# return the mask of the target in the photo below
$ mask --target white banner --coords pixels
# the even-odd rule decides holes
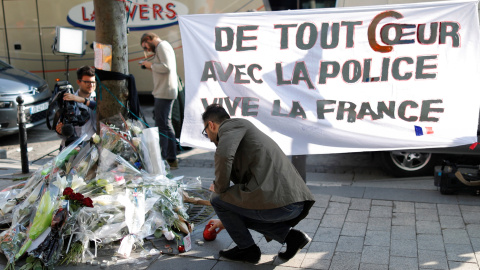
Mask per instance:
[[[447,1],[439,2],[367,7],[219,14],[185,15],[179,18],[185,62],[186,88],[185,116],[181,136],[181,144],[195,147],[213,149],[215,145],[201,135],[204,125],[200,116],[208,104],[220,102],[233,118],[241,117],[249,120],[276,141],[287,155],[315,154],[458,146],[476,142],[479,111],[480,79],[480,37],[477,1]]]

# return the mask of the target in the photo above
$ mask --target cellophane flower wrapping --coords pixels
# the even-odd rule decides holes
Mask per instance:
[[[49,233],[40,245],[28,253],[33,257],[38,258],[42,262],[44,266],[48,267],[54,265],[58,260],[62,252],[63,242],[64,242],[62,233],[68,217],[68,212],[67,208],[61,207],[53,213],[52,220],[50,226],[51,229]]]
[[[55,209],[57,201],[56,199],[58,194],[58,189],[53,188],[50,186],[41,197],[40,201],[29,231],[29,238],[34,240],[49,227],[53,217],[53,213]]]
[[[44,181],[48,181],[51,174],[52,161],[50,161],[42,166],[42,167],[32,174],[29,179],[25,182],[13,185],[5,189],[1,192],[4,196],[0,201],[0,216],[4,216],[11,213],[15,210],[13,209],[24,201],[27,197],[30,199],[30,203],[33,203],[32,198],[34,196],[33,200],[37,199],[36,195],[32,196],[32,192],[39,184],[43,185]]]
[[[121,134],[113,128],[101,123],[100,132],[101,144],[102,150],[107,149],[114,154],[119,155],[124,159],[134,166],[141,167],[141,161],[138,154],[137,150],[131,141],[130,142],[131,138],[128,133],[123,133]]]
[[[157,128],[145,129],[139,121],[121,121],[120,127],[111,126],[101,123],[100,142],[95,145],[82,146],[83,137],[68,146],[56,157],[36,171],[27,181],[13,185],[0,192],[0,215],[11,215],[12,225],[0,235],[0,249],[6,256],[9,262],[13,263],[26,253],[33,257],[42,258],[42,265],[49,267],[53,266],[58,262],[59,254],[66,251],[75,243],[82,243],[82,261],[95,258],[97,246],[121,240],[122,249],[118,252],[128,258],[133,244],[141,246],[143,238],[162,232],[166,239],[171,240],[178,235],[171,230],[189,218],[183,200],[183,191],[198,185],[197,181],[168,178],[160,152]],[[94,208],[73,206],[63,193],[69,187],[73,193],[78,193],[90,198]],[[64,207],[69,211],[64,219],[57,215]],[[94,247],[89,247],[91,242],[95,243]]]
[[[149,174],[156,175],[164,175],[166,174],[164,162],[162,159],[161,154],[159,142],[159,138],[158,127],[153,127],[151,128],[144,129],[141,135],[140,140],[141,138],[140,147],[141,151],[145,164],[146,170]]]
[[[52,185],[44,189],[44,193],[40,195],[40,199],[36,207],[35,211],[28,213],[29,217],[28,222],[29,229],[27,231],[27,236],[25,239],[18,252],[15,256],[15,260],[19,259],[30,247],[35,240],[49,227],[53,217],[53,213],[56,208],[57,204],[58,188]]]
[[[65,171],[67,171],[67,168],[65,166],[66,163],[79,152],[79,145],[83,143],[83,141],[87,138],[87,134],[83,134],[75,141],[68,146],[63,149],[54,159],[53,164],[53,171],[54,173],[60,170]]]
[[[161,213],[167,225],[171,227],[178,225],[179,221],[188,219],[188,215],[185,207],[183,203],[183,191],[179,184],[175,181],[168,179],[163,179],[164,181],[150,186],[150,191],[154,194],[159,196],[154,205],[152,209]]]
[[[97,147],[93,145],[94,146],[91,146],[86,155],[70,170],[69,174],[72,175],[76,175],[84,179],[90,179],[92,174],[93,173],[89,173],[97,162],[99,157],[99,155]]]
[[[8,263],[14,263],[16,259],[16,254],[18,254],[20,250],[27,238],[27,230],[22,224],[17,224],[0,234],[0,247],[4,255],[6,256]]]
[[[129,230],[129,234],[123,239],[117,252],[119,254],[124,257],[129,257],[134,244],[135,243],[143,244],[142,240],[139,236],[139,234],[145,221],[145,195],[143,186],[133,182],[126,189],[126,196],[128,200],[123,201],[125,208],[125,221]]]

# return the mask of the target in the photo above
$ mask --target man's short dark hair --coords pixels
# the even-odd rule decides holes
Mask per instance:
[[[158,38],[160,37],[156,34],[152,32],[147,32],[143,34],[141,38],[140,45],[144,42],[148,40],[147,39],[153,40],[157,38]]]
[[[207,107],[202,115],[202,119],[204,123],[210,121],[211,121],[215,123],[220,124],[225,120],[230,119],[230,116],[222,106],[218,104],[212,104],[208,106]]]
[[[83,76],[95,76],[95,69],[89,66],[83,66],[78,69],[77,70],[77,78],[78,80],[82,80]]]

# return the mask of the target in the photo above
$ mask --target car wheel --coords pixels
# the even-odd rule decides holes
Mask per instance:
[[[410,177],[419,176],[432,175],[436,159],[435,155],[431,153],[425,153],[402,151],[393,151],[389,152],[381,152],[381,157],[383,168],[389,173],[396,177]]]

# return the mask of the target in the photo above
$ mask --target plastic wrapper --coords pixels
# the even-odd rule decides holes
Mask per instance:
[[[97,147],[93,146],[92,146],[84,157],[70,170],[69,174],[74,175],[76,175],[85,179],[89,179],[91,177],[87,177],[87,175],[91,170],[93,166],[97,163],[99,157],[99,153]]]
[[[101,173],[113,171],[121,173],[140,174],[143,172],[119,155],[117,155],[106,149],[103,149],[101,155],[101,159],[99,163],[99,167],[97,169],[97,173]]]
[[[114,189],[116,186],[114,182],[113,178],[110,173],[106,173],[99,175],[97,179],[93,179],[89,181],[86,185],[79,187],[78,192],[80,192],[86,196],[90,196],[92,197],[114,193]]]
[[[179,216],[181,216],[184,220],[188,220],[188,214],[186,213],[186,209],[183,203],[183,191],[176,182],[172,181],[170,183],[163,185],[152,186],[151,190],[160,196],[154,205],[155,211],[159,211],[163,215],[164,219],[168,226],[174,226],[176,222],[180,219]]]
[[[20,258],[30,247],[33,240],[37,239],[46,229],[50,227],[51,222],[53,213],[56,207],[56,197],[58,193],[58,188],[54,186],[50,186],[41,197],[36,210],[33,220],[30,225],[27,238],[16,255],[16,259]]]
[[[136,119],[133,120],[129,119],[126,122],[129,129],[133,137],[138,137],[142,135],[144,128],[145,130],[145,125],[140,121]]]
[[[172,227],[182,228],[188,217],[183,202],[183,190],[197,189],[201,183],[200,178],[182,178],[169,179],[165,173],[166,166],[160,156],[157,128],[145,132],[140,122],[126,121],[118,117],[124,123],[118,128],[103,125],[102,145],[83,145],[81,138],[66,148],[55,158],[33,174],[27,181],[9,187],[0,192],[0,210],[8,212],[12,219],[12,226],[0,235],[0,249],[12,263],[22,255],[28,252],[36,264],[40,261],[43,267],[53,267],[57,262],[60,254],[71,249],[70,261],[81,256],[84,260],[96,258],[97,246],[123,240],[118,252],[128,258],[134,245],[143,243],[142,239],[153,234],[157,237],[164,235],[166,239],[171,240],[180,236],[173,232]],[[90,197],[94,207],[88,208],[78,204],[69,205],[79,193],[86,197]],[[67,208],[68,212],[66,219],[54,214],[59,202],[63,202],[62,208]],[[150,173],[143,169],[147,160],[157,167]],[[96,244],[93,249],[89,244],[92,240]],[[67,193],[63,192],[67,187],[72,188]]]
[[[118,165],[117,166],[116,171],[124,172],[126,173],[141,174],[141,171],[139,170],[134,166],[128,162],[123,158],[121,156],[117,155],[115,160]]]
[[[29,238],[34,240],[49,227],[52,220],[52,215],[56,205],[56,197],[57,193],[51,189],[47,189],[40,200],[36,213],[29,231]]]
[[[79,145],[87,138],[87,134],[82,134],[78,139],[62,150],[54,160],[53,165],[53,171],[54,173],[58,171],[59,170],[67,171],[65,165],[70,159],[71,157],[76,155],[78,153],[79,149]]]
[[[116,159],[117,155],[109,150],[107,149],[102,149],[100,156],[99,164],[97,169],[97,173],[107,172],[115,168],[116,166]]]
[[[12,224],[22,224],[25,226],[27,226],[30,220],[31,215],[35,213],[36,207],[37,206],[42,194],[46,187],[42,182],[38,182],[36,187],[29,195],[24,201],[17,206],[13,212],[12,219]]]
[[[164,162],[162,159],[160,149],[159,140],[159,136],[158,127],[154,127],[150,128],[144,129],[141,135],[141,139],[140,146],[146,171],[151,174],[158,174],[165,175],[166,173]]]
[[[160,212],[154,211],[149,211],[147,215],[144,223],[141,230],[138,235],[140,238],[144,238],[148,236],[153,235],[157,229],[161,228],[162,230],[166,228],[166,224],[162,214]]]
[[[6,257],[9,263],[14,263],[16,255],[18,254],[23,244],[27,238],[27,232],[26,234],[27,229],[21,224],[18,224],[5,231],[0,235],[0,247],[2,251]]]
[[[140,175],[135,174],[131,174],[120,172],[114,171],[110,171],[97,174],[96,178],[91,180],[87,182],[88,183],[77,190],[85,195],[92,196],[92,200],[93,199],[98,196],[104,195],[125,194],[126,184],[136,180],[140,178]]]
[[[38,170],[25,182],[18,183],[9,187],[5,188],[1,193],[3,195],[0,201],[0,216],[3,216],[13,211],[16,206],[25,200],[25,198],[29,197],[32,192],[39,184],[44,182],[50,177],[50,173],[52,162],[49,162],[45,164]],[[48,173],[44,173],[44,171],[48,171]],[[33,201],[30,202],[33,203]]]
[[[184,191],[193,190],[201,190],[202,188],[202,184],[201,177],[199,176],[197,177],[182,177],[182,178],[178,180],[180,184],[180,186]],[[177,179],[172,179],[175,180]]]
[[[143,244],[142,238],[138,236],[144,224],[145,220],[145,195],[144,190],[142,186],[131,186],[126,188],[126,193],[128,200],[124,201],[125,209],[125,221],[129,230],[129,234],[123,239],[117,252],[119,254],[124,257],[129,257],[134,243],[137,242]]]
[[[16,196],[20,193],[20,189],[11,188],[13,189],[1,191],[0,194],[0,216],[4,216],[12,210],[17,204]]]
[[[77,217],[78,229],[77,238],[81,240],[82,239],[104,243],[109,243],[120,239],[128,234],[127,224],[125,222],[125,217],[124,213],[125,209],[122,205],[97,205],[93,208],[82,208]],[[121,196],[116,199],[122,200],[126,200],[125,196]]]
[[[134,165],[140,161],[136,148],[133,145],[128,139],[121,135],[105,124],[101,123],[101,127],[100,134],[102,150],[106,149],[110,151],[115,154],[119,155],[126,160],[131,164]]]
[[[20,192],[24,187],[27,182],[28,181],[23,181],[21,182],[16,184],[8,187],[0,191],[0,203],[9,199],[17,197],[15,196],[20,193]]]
[[[47,236],[40,245],[28,254],[32,256],[41,260],[44,266],[48,267],[54,265],[59,259],[62,252],[63,240],[62,229],[66,222],[68,214],[68,210],[65,208],[59,208],[54,214],[50,225],[51,229]]]

